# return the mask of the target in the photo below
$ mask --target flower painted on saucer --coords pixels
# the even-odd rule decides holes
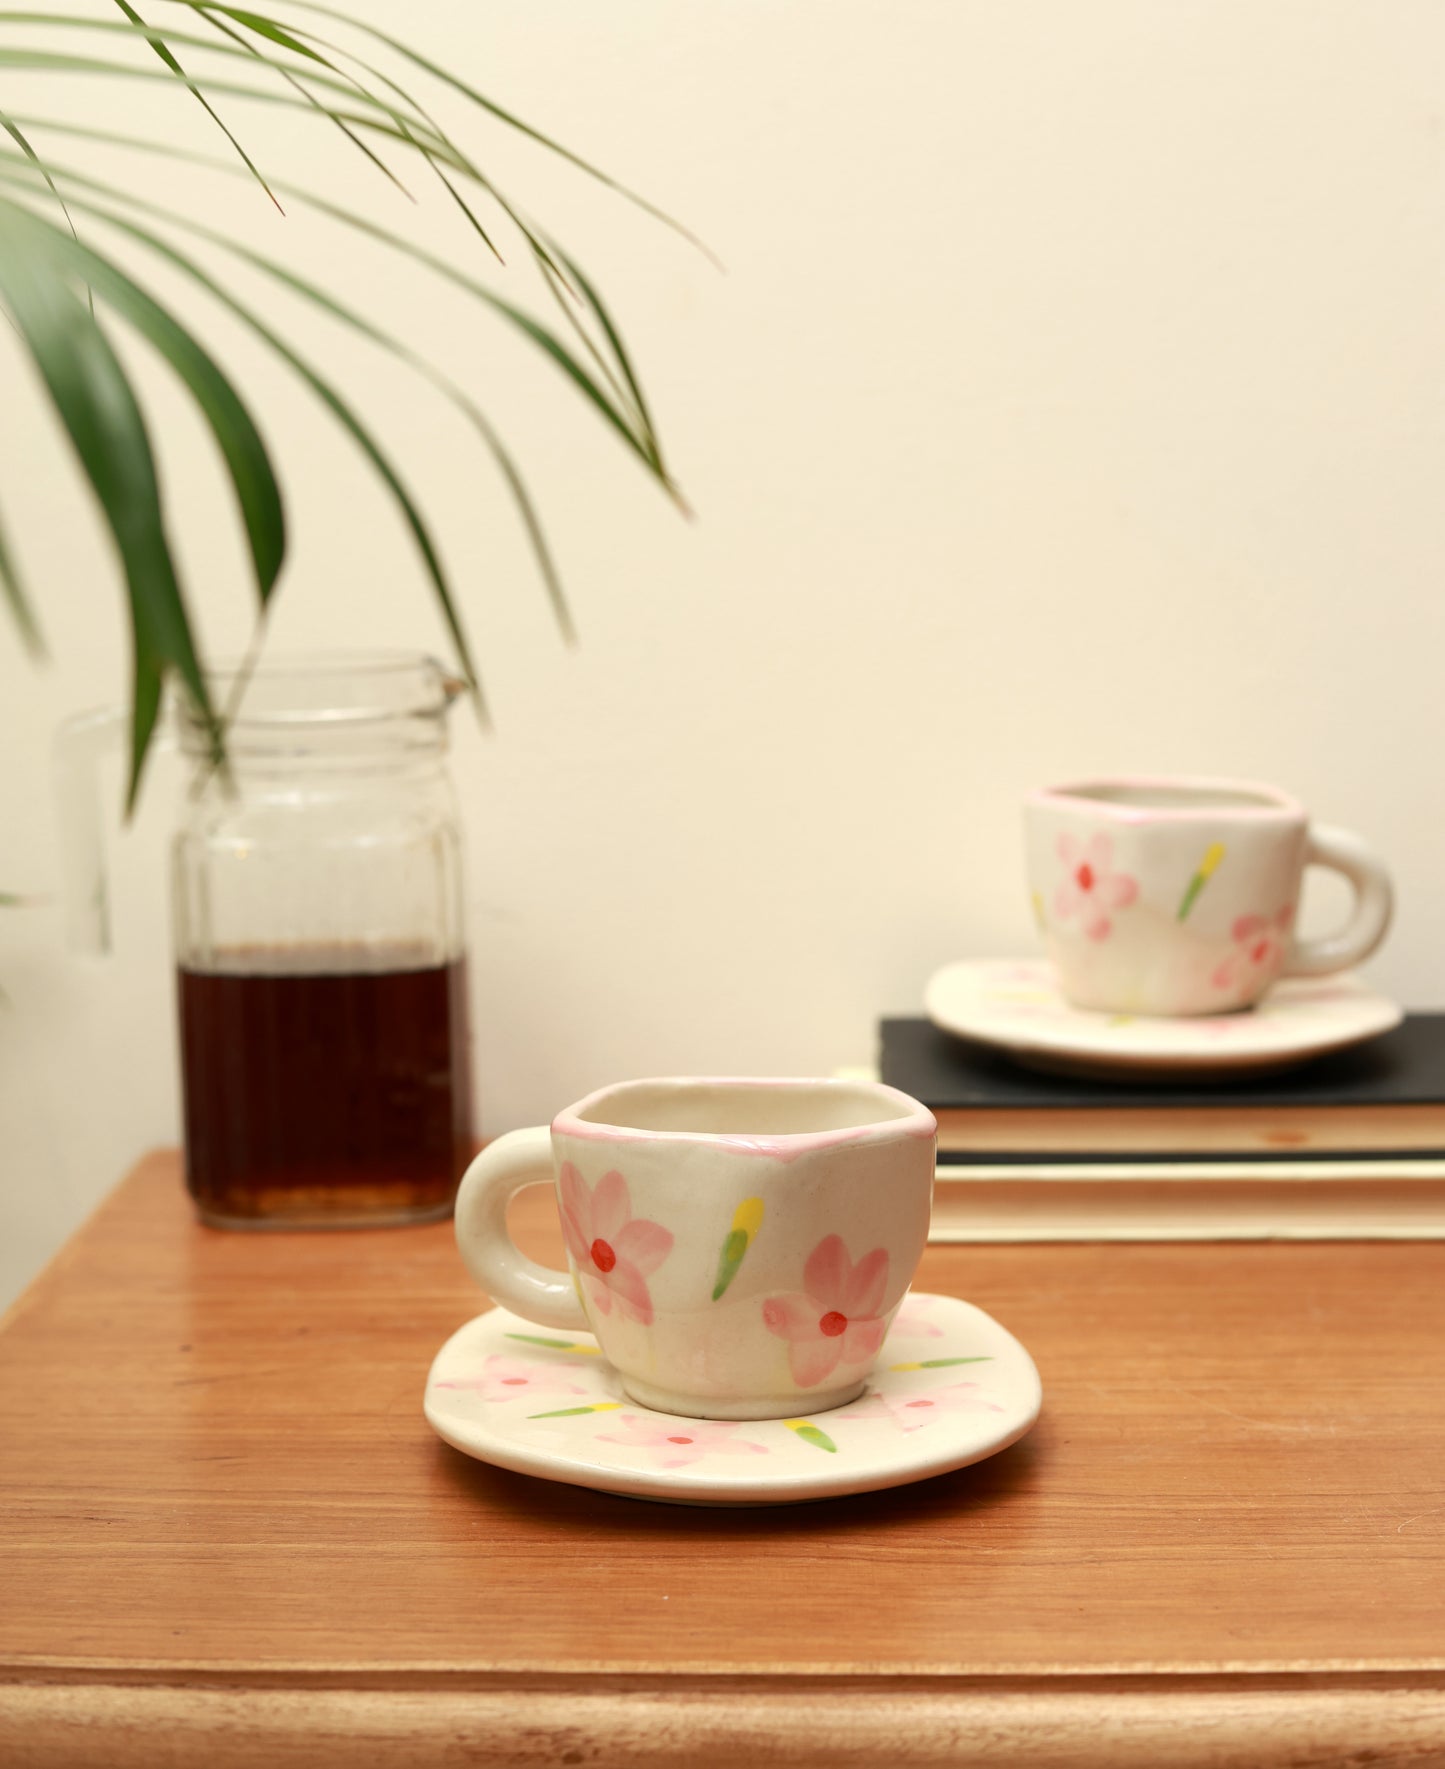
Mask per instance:
[[[766,1445],[736,1435],[738,1424],[658,1415],[620,1414],[607,1431],[597,1433],[597,1441],[650,1450],[655,1464],[663,1468],[677,1468],[689,1465],[708,1455],[755,1455],[768,1453]]]
[[[609,1314],[615,1304],[621,1315],[650,1327],[654,1309],[646,1280],[659,1268],[673,1247],[673,1234],[656,1222],[634,1217],[627,1182],[619,1170],[609,1170],[591,1191],[575,1165],[567,1161],[559,1173],[560,1212],[564,1238],[581,1286],[600,1314]]]
[[[1106,940],[1112,930],[1111,912],[1133,905],[1138,895],[1137,879],[1126,872],[1114,869],[1111,837],[1101,830],[1084,841],[1067,832],[1058,837],[1057,852],[1067,874],[1055,889],[1053,911],[1060,922],[1077,921],[1082,932],[1092,941]]]
[[[938,1338],[943,1336],[943,1329],[930,1318],[932,1311],[930,1299],[910,1291],[905,1297],[894,1319],[891,1330],[892,1336],[898,1338]]]
[[[911,1433],[924,1428],[947,1416],[966,1412],[983,1411],[1000,1413],[1005,1410],[977,1383],[964,1380],[926,1393],[910,1394],[877,1392],[876,1398],[901,1431]]]
[[[489,1403],[531,1397],[541,1393],[583,1394],[585,1389],[566,1379],[569,1365],[528,1360],[492,1354],[485,1361],[477,1374],[463,1379],[439,1381],[436,1387],[474,1392]]]
[[[769,1298],[763,1303],[763,1319],[768,1331],[788,1342],[789,1369],[799,1387],[817,1386],[840,1366],[857,1366],[876,1356],[887,1328],[881,1313],[890,1260],[885,1248],[874,1248],[854,1265],[840,1236],[833,1233],[819,1242],[804,1265],[803,1291]]]
[[[1236,919],[1231,929],[1234,948],[1222,961],[1211,976],[1214,988],[1248,995],[1263,981],[1272,980],[1283,967],[1289,930],[1293,922],[1294,908],[1289,904],[1271,917],[1250,913]]]

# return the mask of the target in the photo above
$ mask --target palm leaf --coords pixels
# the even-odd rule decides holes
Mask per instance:
[[[391,494],[413,538],[436,593],[465,676],[485,720],[486,714],[476,670],[447,578],[427,524],[385,451],[335,388],[255,314],[195,262],[159,236],[116,214],[105,213],[105,219],[191,278],[253,331],[303,380],[357,444]],[[76,207],[103,213],[98,207],[76,199]]]
[[[548,242],[550,252],[561,264],[600,326],[611,348],[616,365],[621,374],[641,428],[654,454],[657,471],[666,478],[657,442],[657,433],[643,392],[617,327],[601,297],[579,266],[556,242]]]
[[[255,44],[248,44],[240,32],[225,24],[225,18],[231,18],[264,39],[320,65],[360,92],[368,90],[353,74],[349,74],[319,51],[286,30],[273,19],[263,18],[256,12],[242,11],[241,7],[226,7],[224,16],[219,7],[205,7],[200,14],[213,30],[218,30],[235,42],[241,42],[255,58],[266,60]],[[503,262],[501,252],[467,200],[448,177],[426,145],[410,134],[405,124],[400,124],[401,132],[442,182],[474,232],[499,265]],[[374,165],[379,167],[406,197],[412,195],[379,154],[374,154],[357,133],[312,96],[310,101],[332,119],[335,125]],[[394,80],[387,80],[387,76],[359,61],[364,70],[374,75],[407,103],[412,104],[412,109],[430,125],[438,137],[444,133],[433,117],[429,117]],[[302,83],[302,69],[289,69],[278,62],[268,62],[292,88],[310,98],[310,93]]]
[[[645,422],[617,372],[586,328],[578,314],[576,305],[582,298],[550,257],[536,259],[544,285],[572,334],[585,351],[619,405],[626,407],[633,422],[642,430]]]
[[[188,7],[236,41],[243,40],[220,22],[224,16],[268,41],[315,62],[363,92],[369,89],[319,50],[324,47],[354,63],[393,92],[442,139],[446,135],[438,123],[413,96],[395,80],[354,53],[342,49],[311,33],[309,43],[276,21],[251,10],[230,6]],[[430,166],[474,231],[499,262],[504,262],[502,254],[478,217],[424,143],[409,137]],[[476,176],[511,216],[511,210],[491,183],[473,169]],[[365,145],[357,139],[357,145],[372,158]],[[295,77],[288,71],[287,78],[295,85]]]
[[[124,17],[147,39],[158,58],[185,85],[232,146],[239,157],[280,211],[281,205],[241,144],[201,91],[189,77],[166,41],[149,27],[139,13],[125,0],[114,0]]]
[[[234,144],[250,172],[276,202],[274,191],[206,101],[201,88],[244,98],[273,101],[277,95],[211,78],[192,77],[183,70],[168,46],[179,44],[275,72],[300,95],[293,107],[311,109],[333,123],[404,194],[411,195],[385,162],[367,146],[351,125],[376,128],[376,119],[347,114],[321,102],[297,77],[301,72],[348,99],[370,104],[393,125],[382,132],[421,153],[486,246],[500,261],[502,256],[477,216],[444,173],[438,149],[445,146],[447,162],[481,184],[520,226],[519,218],[488,179],[402,87],[369,64],[359,63],[410,106],[412,115],[376,95],[357,79],[275,26],[266,34],[331,73],[323,75],[268,58],[222,22],[221,9],[201,9],[199,15],[230,40],[226,45],[196,34],[153,27],[118,0],[135,24],[23,11],[0,11],[0,23],[46,24],[108,35],[142,36],[149,41],[165,64],[198,98]],[[75,56],[64,58],[71,72],[113,71],[135,79],[145,72],[122,64]],[[25,69],[50,66],[50,52],[0,50],[0,64]],[[227,8],[225,16],[238,16],[256,30],[269,23],[256,15]],[[431,132],[431,141],[418,132],[418,125]]]
[[[549,243],[551,251],[563,265],[601,327],[612,349],[615,360],[623,376],[639,417],[649,437],[656,437],[656,430],[643,391],[615,322],[597,290],[574,260],[554,241]]]
[[[25,593],[7,544],[3,524],[0,524],[0,587],[25,644],[33,657],[44,656],[44,644],[40,629]]]
[[[227,251],[308,300],[404,362],[444,394],[474,426],[498,464],[523,521],[559,626],[570,640],[574,632],[559,578],[534,507],[519,471],[494,428],[467,394],[431,363],[320,288],[271,259],[199,223],[177,221],[189,231]],[[194,263],[148,230],[142,229],[100,204],[76,196],[75,205],[127,233],[182,268],[260,334],[307,381],[359,443],[398,500],[431,572],[451,634],[474,690],[479,686],[462,625],[424,526],[400,482],[348,409],[334,403],[334,393],[283,343]],[[124,195],[106,186],[111,195]]]
[[[96,320],[44,253],[34,251],[35,229],[50,225],[0,198],[0,294],[28,348],[96,496],[119,553],[126,578],[134,640],[131,762],[127,804],[133,807],[155,725],[165,675],[172,667],[178,671],[217,744],[220,736],[199,662],[167,539],[153,454],[141,410],[125,372]],[[74,245],[52,228],[55,238]]]
[[[647,464],[682,509],[687,506],[663,465],[656,435],[641,389],[616,327],[596,290],[573,259],[565,258],[565,270],[553,255],[561,250],[544,242],[507,206],[524,233],[565,316],[602,372],[619,403],[613,404],[559,340],[529,316],[448,263],[349,210],[295,184],[272,177],[274,188],[406,254],[469,292],[520,327],[554,359]],[[160,154],[223,171],[233,170],[213,157],[174,149],[168,145],[110,131],[97,131],[55,120],[22,118],[29,126]],[[577,281],[580,295],[596,314],[615,353],[626,385],[614,374],[554,287],[553,275],[565,283],[569,275]],[[65,174],[169,219],[169,212],[134,198],[112,186],[102,186],[71,169]],[[464,165],[466,174],[487,183],[475,169]]]
[[[288,0],[292,9],[325,17],[347,25],[461,94],[483,111],[546,148],[680,234],[716,263],[715,257],[703,242],[673,217],[569,149],[493,101],[458,76],[382,30],[318,0]],[[218,0],[166,0],[171,4],[182,4],[194,11],[220,11],[232,16],[237,9]],[[289,33],[302,37],[314,35],[293,24]]]
[[[240,165],[71,125],[69,132],[211,165],[260,181],[279,210],[282,191],[462,286],[543,352],[680,503],[663,461],[652,417],[616,324],[582,271],[518,211],[404,85],[351,49],[336,47],[318,32],[224,0],[152,0],[148,10],[181,4],[207,34],[153,26],[130,0],[114,0],[122,19],[86,19],[41,12],[0,11],[0,22],[142,38],[161,66],[138,66],[106,56],[8,47],[0,35],[0,71],[101,75],[146,84],[183,84],[222,129]],[[0,176],[28,200],[43,200],[37,176],[61,204],[70,235],[51,218],[0,197],[0,298],[27,344],[111,528],[125,573],[134,640],[130,803],[134,802],[167,674],[179,674],[212,734],[213,754],[221,759],[223,733],[207,697],[165,529],[158,479],[141,408],[107,337],[75,295],[81,280],[169,361],[212,429],[239,503],[262,607],[272,592],[285,554],[285,525],[275,475],[256,427],[239,396],[203,347],[122,269],[77,236],[66,202],[106,223],[197,283],[287,363],[348,433],[388,489],[422,558],[468,681],[480,696],[468,643],[431,532],[392,461],[340,393],[280,336],[189,255],[106,202],[160,217],[229,252],[408,364],[459,409],[492,453],[517,504],[564,631],[571,631],[552,562],[521,476],[492,426],[466,391],[435,365],[326,291],[218,232],[40,158],[14,119],[0,118],[22,155],[0,153]],[[489,250],[501,254],[453,178],[476,184],[518,229],[585,357],[532,315],[413,244],[314,194],[263,175],[210,104],[221,96],[314,115],[337,127],[393,184],[406,188],[371,143],[388,142],[422,156]],[[674,220],[406,44],[317,0],[288,0],[287,9],[340,21],[676,228]],[[0,588],[29,639],[35,627],[0,537]],[[208,72],[194,50],[285,84],[252,85]]]
[[[328,79],[328,83],[351,98],[373,105],[373,111],[362,113],[327,106],[330,115],[413,147],[420,145],[417,138],[420,130],[427,150],[461,173],[474,175],[474,170],[452,143],[434,135],[428,140],[424,126],[402,116],[373,96]],[[97,57],[0,47],[0,67],[15,71],[107,76],[148,84],[175,84],[173,74]],[[201,75],[192,75],[189,81],[204,91],[243,99],[282,109],[305,112],[315,108],[298,97]],[[125,30],[129,35],[141,34],[121,26],[111,26],[105,21],[65,21],[84,23],[95,29]],[[210,45],[215,53],[225,53],[222,45]]]
[[[277,187],[289,196],[293,194],[310,206],[402,252],[465,290],[528,337],[560,368],[669,491],[677,495],[647,438],[636,434],[625,411],[618,409],[561,341],[527,313],[444,261],[364,218],[302,188],[276,180]],[[49,169],[67,184],[104,193],[106,197],[209,238],[229,251],[235,248],[234,240],[133,196],[127,191],[51,160]],[[0,153],[0,160],[15,163],[15,156]],[[72,188],[70,201],[83,208]]]
[[[188,7],[216,26],[223,15],[267,40],[318,63],[343,79],[355,79],[320,51],[325,49],[345,58],[394,93],[442,139],[446,133],[420,102],[392,77],[363,58],[309,32],[309,43],[272,19],[251,10],[229,6],[193,6]],[[503,255],[476,214],[423,142],[413,142],[467,221],[499,263],[504,263]],[[501,209],[526,233],[525,226],[494,185],[473,168],[473,174],[498,202]]]
[[[125,273],[92,249],[31,217],[51,237],[37,240],[37,249],[48,250],[54,260],[75,272],[164,356],[194,399],[219,448],[239,506],[251,556],[259,600],[263,610],[276,585],[286,552],[286,527],[281,497],[272,463],[251,415],[230,381],[196,339]]]
[[[29,160],[44,179],[65,218],[73,236],[78,238],[73,221],[62,197],[46,166],[25,135],[13,120],[0,113],[0,126],[18,145]]]
[[[216,0],[168,0],[206,17],[225,15],[300,55],[313,53],[302,38],[352,62],[402,100],[440,136],[445,133],[414,93],[380,68],[348,49],[301,27],[286,27],[263,15]],[[485,110],[514,126],[650,213],[693,243],[715,264],[719,262],[703,242],[669,216],[555,142],[526,125],[465,85],[459,89]],[[567,277],[540,237],[490,180],[472,166],[469,174],[487,190],[524,237],[538,265],[565,284]],[[427,155],[438,177],[484,242],[502,257],[466,202],[431,156]],[[452,78],[427,61],[411,54],[394,40],[348,19],[355,27],[389,45],[420,66],[453,84]],[[332,61],[319,57],[334,72],[342,72]],[[333,12],[328,15],[342,20],[344,15]],[[595,348],[583,337],[590,353]]]
[[[0,8],[0,25],[42,26],[111,38],[142,39],[155,51],[169,73],[169,78],[189,87],[200,84],[224,91],[232,89],[218,84],[213,77],[188,74],[174,55],[174,46],[195,49],[229,62],[243,61],[254,68],[258,63],[254,50],[242,41],[217,41],[216,37],[148,23],[124,0],[114,0],[128,22]],[[378,98],[354,78],[334,69],[329,74],[317,74],[314,67],[305,70],[320,84],[350,100],[358,97],[388,116],[404,115],[394,103]],[[44,65],[43,58],[53,57],[76,64],[73,71],[96,72],[95,57],[71,56],[60,50],[5,50],[18,68]],[[168,76],[125,62],[103,62],[101,70],[165,80]],[[289,63],[262,56],[258,66],[269,72],[294,71]],[[316,66],[331,67],[323,58],[297,47]],[[237,96],[258,96],[255,88],[234,88]],[[215,28],[215,19],[205,12],[202,16]],[[412,120],[423,121],[419,110]]]
[[[204,17],[214,30],[241,47],[248,56],[280,74],[284,81],[306,101],[308,105],[332,122],[342,135],[398,189],[410,200],[415,200],[395,173],[378,154],[363,141],[359,135],[317,99],[304,84],[298,73],[276,61],[269,60],[263,52],[217,15],[208,14]],[[364,90],[352,80],[353,89]]]

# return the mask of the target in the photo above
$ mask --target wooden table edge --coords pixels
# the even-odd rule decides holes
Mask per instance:
[[[0,1760],[17,1769],[147,1769],[205,1761],[208,1769],[358,1769],[511,1769],[531,1764],[729,1769],[764,1762],[779,1769],[859,1769],[886,1762],[914,1769],[955,1769],[962,1763],[1053,1769],[1175,1769],[1207,1763],[1211,1769],[1275,1769],[1358,1759],[1445,1764],[1445,1666],[1390,1670],[1026,1676],[800,1676],[412,1673],[345,1678],[336,1671],[166,1679],[162,1673],[0,1670]]]

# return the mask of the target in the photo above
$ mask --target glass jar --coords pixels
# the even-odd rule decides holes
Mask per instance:
[[[447,712],[464,686],[425,656],[336,653],[211,674],[212,700],[226,715],[226,767],[216,769],[205,730],[182,709],[177,724],[188,777],[172,851],[172,898],[186,1138],[186,1183],[202,1219],[221,1228],[326,1228],[424,1221],[447,1214],[473,1146],[462,907],[462,839],[446,765]],[[96,761],[127,729],[123,713],[104,710],[68,720],[57,743],[70,941],[100,951],[110,942]]]
[[[219,673],[213,681],[216,706],[230,710],[226,769],[214,768],[204,730],[183,713],[179,727],[190,776],[172,848],[174,947],[177,964],[187,1186],[203,1220],[225,1228],[390,1225],[446,1216],[473,1145],[458,812],[446,764],[448,710],[462,687],[433,660],[416,655],[339,655],[264,662],[247,678]]]

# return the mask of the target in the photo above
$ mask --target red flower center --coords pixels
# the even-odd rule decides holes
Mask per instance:
[[[529,1378],[504,1378],[501,1385],[527,1385]]]
[[[828,1337],[837,1337],[844,1333],[848,1325],[848,1318],[843,1313],[833,1310],[823,1315],[819,1322],[819,1327],[822,1334]]]
[[[927,1399],[918,1399],[905,1403],[909,1409],[925,1408],[933,1407],[934,1401]]]
[[[594,1240],[589,1250],[592,1261],[601,1273],[610,1273],[614,1268],[617,1261],[616,1253],[607,1241],[599,1238]]]
[[[1254,963],[1262,965],[1271,950],[1268,940],[1260,940],[1251,951],[1251,957]]]
[[[1095,875],[1092,868],[1087,862],[1079,866],[1076,873],[1076,882],[1083,891],[1087,892],[1093,889],[1095,882]]]
[[[681,1445],[692,1444],[695,1440],[687,1436],[669,1436],[668,1442]]]

